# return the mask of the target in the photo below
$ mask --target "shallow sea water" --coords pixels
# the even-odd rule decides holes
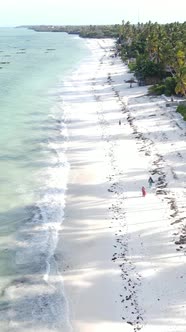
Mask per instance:
[[[1,126],[0,147],[0,181],[1,185],[0,202],[0,331],[39,331],[40,326],[42,331],[70,331],[67,315],[68,307],[64,296],[62,277],[58,274],[56,262],[53,256],[58,238],[58,232],[63,219],[63,212],[65,204],[65,192],[67,184],[69,166],[65,154],[68,134],[65,122],[65,116],[62,90],[64,83],[89,53],[84,41],[76,36],[68,35],[64,33],[37,33],[31,30],[23,29],[6,29],[0,28],[0,122]]]

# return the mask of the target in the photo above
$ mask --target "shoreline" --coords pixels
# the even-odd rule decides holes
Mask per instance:
[[[180,303],[185,307],[184,300],[186,294],[184,280],[186,276],[184,269],[185,259],[184,254],[184,244],[180,245],[179,242],[183,237],[185,210],[183,204],[185,192],[184,185],[185,168],[184,163],[186,156],[184,149],[184,138],[185,124],[173,108],[167,111],[164,98],[149,97],[145,95],[148,88],[135,86],[131,90],[125,82],[131,76],[119,58],[110,58],[111,41],[103,40],[86,40],[93,53],[68,84],[65,89],[67,93],[64,100],[68,108],[66,117],[69,136],[67,156],[71,167],[66,199],[65,214],[56,254],[59,270],[64,279],[65,291],[69,302],[70,318],[74,332],[83,332],[124,331],[136,331],[141,329],[153,332],[158,328],[162,331],[184,331],[185,319],[183,310],[178,310]],[[151,174],[157,186],[149,190],[146,183]],[[141,198],[141,187],[144,183],[147,190],[147,197]],[[175,322],[180,320],[180,326]],[[177,292],[173,292],[176,286]]]

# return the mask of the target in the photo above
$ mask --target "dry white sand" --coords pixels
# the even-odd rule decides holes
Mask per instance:
[[[65,218],[56,255],[61,272],[64,278],[65,290],[69,303],[70,318],[74,332],[104,332],[137,331],[141,329],[146,332],[179,332],[186,330],[186,287],[185,228],[185,162],[186,158],[185,141],[185,124],[180,115],[176,114],[174,108],[166,108],[165,98],[151,98],[146,96],[147,88],[135,85],[132,89],[124,81],[131,76],[119,58],[110,57],[113,41],[105,40],[86,40],[93,53],[64,87],[64,103],[69,134],[68,151],[68,160],[71,166],[67,195]],[[148,188],[148,178],[151,174],[155,182],[152,189]],[[147,194],[145,198],[140,194],[142,185],[146,186]]]

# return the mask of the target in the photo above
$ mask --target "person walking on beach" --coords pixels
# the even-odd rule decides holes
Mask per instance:
[[[142,196],[145,197],[146,195],[146,190],[144,186],[143,185],[141,191],[142,189]]]
[[[154,182],[151,176],[150,176],[148,180],[149,186],[149,188],[151,188],[153,183],[154,183]]]
[[[121,120],[119,120],[119,125],[121,125]]]

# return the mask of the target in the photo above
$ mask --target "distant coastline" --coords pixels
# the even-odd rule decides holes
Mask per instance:
[[[29,25],[19,26],[16,28],[27,28],[33,30],[37,32],[65,32],[69,34],[74,34],[78,35],[83,38],[118,38],[119,36],[119,29],[120,25],[119,24],[115,24],[115,25],[67,25]]]
[[[163,25],[156,23],[149,22],[144,24],[139,22],[137,26],[123,21],[121,25],[117,24],[113,25],[26,25],[21,27],[31,29],[38,32],[63,32],[77,35],[83,38],[102,39],[113,38],[116,42],[116,51],[115,55],[119,55],[124,63],[127,63],[130,71],[134,76],[132,82],[127,82],[131,84],[136,80],[140,85],[153,85],[149,88],[149,92],[153,95],[160,95],[164,94],[167,96],[177,96],[181,97],[186,96],[185,70],[186,66],[185,57],[185,41],[184,37],[185,28],[185,24],[178,23],[174,23]],[[186,118],[186,108],[184,100],[184,105],[179,106],[178,111]],[[166,38],[167,43],[164,42]]]

